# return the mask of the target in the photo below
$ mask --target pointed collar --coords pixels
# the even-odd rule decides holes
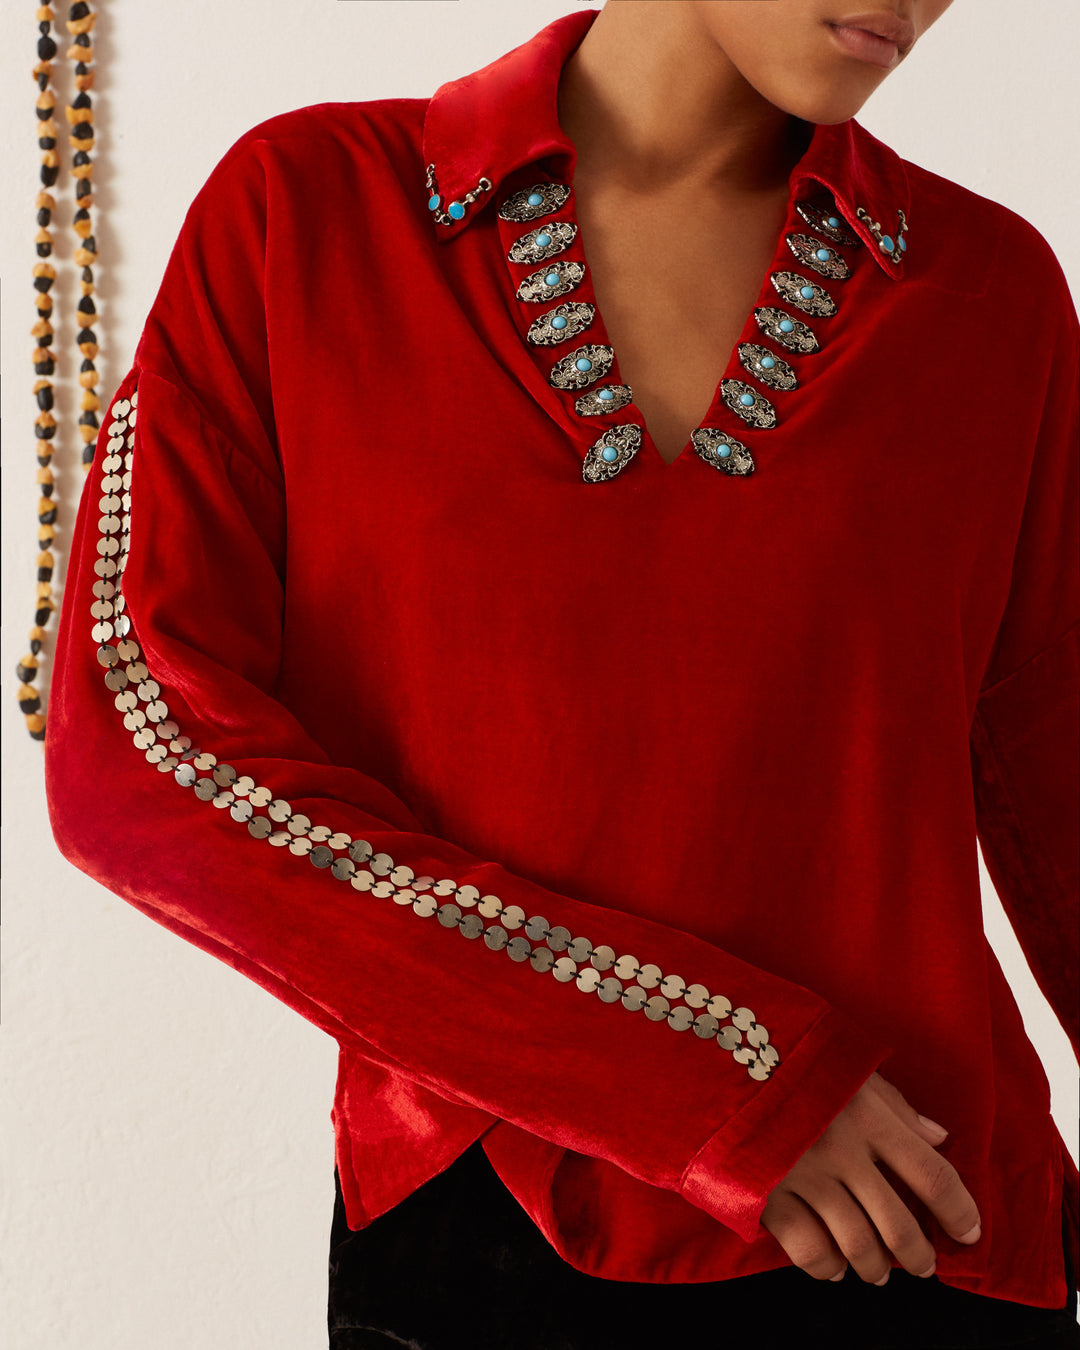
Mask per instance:
[[[424,120],[423,145],[428,206],[437,238],[444,243],[459,235],[497,193],[501,182],[516,169],[549,156],[564,156],[563,176],[570,178],[577,151],[558,121],[557,91],[562,68],[601,10],[587,8],[559,17],[530,39],[474,72],[442,84],[430,99]],[[816,124],[809,145],[789,176],[791,194],[806,190],[803,185],[816,181],[831,193],[837,209],[868,247],[887,276],[902,280],[910,203],[908,180],[903,160],[852,118],[836,124]]]

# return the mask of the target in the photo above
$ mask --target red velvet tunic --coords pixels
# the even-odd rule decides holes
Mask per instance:
[[[1062,1196],[1076,1263],[1078,1175],[1051,1117],[1048,1081],[983,928],[975,837],[1038,982],[1077,1047],[1078,321],[1062,269],[1040,232],[1014,212],[901,158],[854,121],[819,126],[791,175],[789,212],[768,273],[699,427],[673,464],[663,462],[610,350],[574,215],[574,148],[556,120],[558,72],[599,10],[564,16],[492,64],[425,97],[324,103],[260,122],[227,150],[190,206],[128,372],[106,406],[72,544],[45,748],[51,827],[68,860],[157,921],[257,982],[340,1043],[333,1121],[349,1224],[366,1226],[481,1137],[497,1172],[567,1262],[604,1278],[660,1282],[722,1280],[791,1264],[759,1219],[768,1194],[876,1068],[950,1134],[942,1148],[979,1204],[984,1236],[970,1248],[948,1238],[900,1179],[888,1176],[938,1249],[938,1279],[974,1292],[1046,1308],[1063,1304]]]

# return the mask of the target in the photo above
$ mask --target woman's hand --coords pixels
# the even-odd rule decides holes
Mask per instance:
[[[930,1209],[944,1229],[958,1241],[972,1243],[980,1237],[980,1213],[953,1166],[935,1151],[948,1133],[927,1128],[897,1088],[875,1072],[771,1192],[760,1220],[797,1266],[816,1279],[841,1279],[848,1261],[862,1280],[884,1285],[891,1269],[890,1252],[912,1275],[929,1276],[936,1268],[936,1253],[915,1218],[874,1163],[883,1161]]]

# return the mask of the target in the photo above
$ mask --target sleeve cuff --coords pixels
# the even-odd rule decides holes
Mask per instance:
[[[684,1198],[708,1212],[749,1244],[764,1232],[759,1219],[772,1190],[869,1077],[893,1052],[893,1047],[865,1035],[846,1013],[830,1007],[791,1051],[761,1090],[708,1139],[684,1170],[679,1189]]]

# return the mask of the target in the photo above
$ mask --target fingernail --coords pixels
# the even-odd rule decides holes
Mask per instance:
[[[891,1271],[887,1271],[883,1277],[879,1281],[873,1282],[878,1286],[884,1286],[888,1282]]]
[[[936,1122],[920,1114],[919,1113],[918,1118],[923,1125],[931,1131],[939,1134],[943,1137],[947,1135],[948,1131],[942,1126]]]
[[[971,1229],[956,1240],[965,1243],[974,1243],[981,1235],[981,1224],[978,1223]]]
[[[846,1273],[846,1268],[840,1272],[832,1277],[829,1277],[830,1282],[834,1282],[839,1281],[843,1279]]]
[[[919,1274],[919,1278],[927,1278],[933,1275],[936,1269],[936,1257],[935,1260],[927,1270]]]

